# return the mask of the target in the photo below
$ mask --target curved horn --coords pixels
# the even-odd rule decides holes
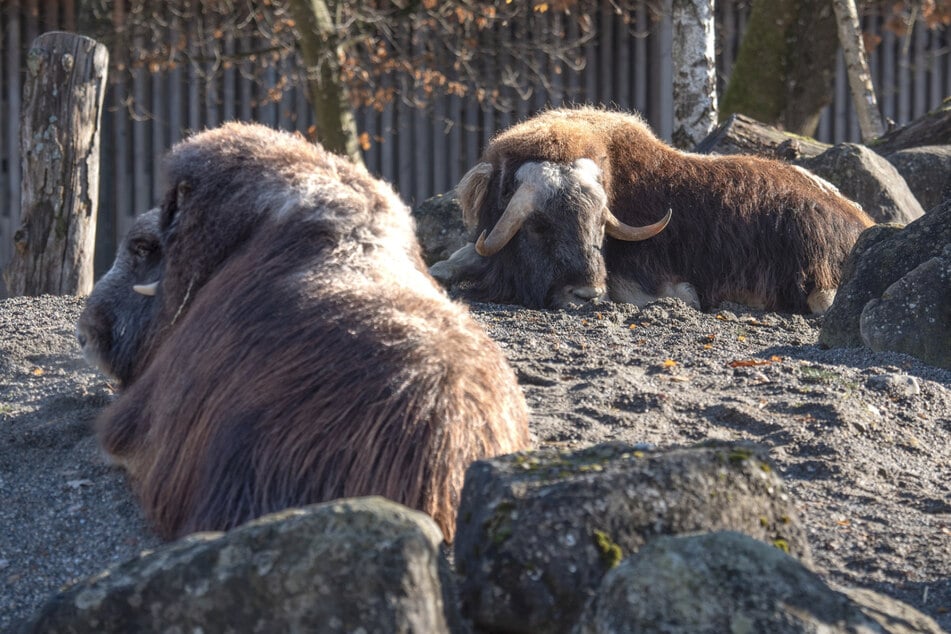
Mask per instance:
[[[672,210],[668,208],[668,211],[664,218],[657,222],[646,226],[636,227],[622,223],[605,207],[604,211],[605,219],[605,230],[608,235],[616,239],[624,241],[638,241],[645,240],[654,236],[661,232],[668,224],[672,216]]]
[[[132,290],[137,293],[146,296],[151,297],[156,295],[157,288],[160,282],[156,281],[150,284],[140,285],[133,285]]]
[[[534,210],[535,189],[524,181],[518,188],[492,230],[487,237],[484,229],[475,246],[476,252],[483,257],[488,257],[493,255],[503,248],[516,234],[530,213]]]

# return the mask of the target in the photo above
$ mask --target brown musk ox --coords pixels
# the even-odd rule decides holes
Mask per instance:
[[[657,139],[638,115],[587,108],[549,110],[499,133],[487,146],[482,161],[465,175],[456,188],[465,223],[477,239],[431,269],[432,274],[446,284],[463,278],[473,282],[471,292],[477,299],[539,307],[557,307],[601,297],[643,305],[661,296],[676,296],[704,310],[726,300],[770,310],[820,313],[830,305],[840,281],[840,270],[858,235],[874,221],[828,183],[786,163],[749,156],[709,156],[680,152]]]
[[[516,378],[497,345],[478,327],[465,308],[450,301],[426,271],[409,212],[391,188],[354,165],[301,138],[253,124],[230,123],[187,139],[172,148],[167,160],[168,192],[160,210],[142,217],[126,241],[113,269],[95,288],[77,327],[88,357],[122,381],[124,389],[96,422],[99,442],[127,471],[150,521],[165,539],[200,530],[226,530],[261,514],[336,498],[378,494],[431,514],[451,542],[465,470],[473,460],[529,448],[527,408]]]

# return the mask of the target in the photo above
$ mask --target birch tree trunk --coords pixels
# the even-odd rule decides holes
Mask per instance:
[[[69,33],[51,32],[37,37],[28,53],[20,131],[20,148],[22,165],[21,224],[14,236],[14,255],[5,272],[5,279],[10,295],[68,294],[87,295],[93,287],[93,262],[98,205],[100,124],[108,66],[108,51],[104,46],[87,37]]]
[[[863,142],[867,142],[882,135],[884,131],[882,119],[877,106],[877,101],[868,66],[855,0],[833,0],[833,6],[836,15],[839,39],[844,54],[853,101],[859,121],[859,125]]]
[[[673,124],[672,141],[675,146],[682,149],[691,149],[711,132],[717,125],[717,107],[714,20],[714,0],[671,0],[671,8],[673,35],[672,53],[673,63]]]

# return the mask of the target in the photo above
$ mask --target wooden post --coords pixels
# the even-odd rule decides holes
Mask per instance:
[[[37,37],[28,53],[20,131],[20,149],[22,166],[21,223],[14,236],[14,255],[4,275],[10,295],[69,294],[89,294],[93,285],[93,261],[99,188],[99,131],[108,65],[108,52],[104,46],[87,37],[63,32],[50,32]]]

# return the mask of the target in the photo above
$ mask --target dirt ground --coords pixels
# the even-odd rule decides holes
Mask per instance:
[[[473,314],[503,348],[517,372],[533,412],[533,430],[540,446],[578,447],[614,439],[663,447],[690,444],[707,439],[745,439],[764,444],[790,487],[809,534],[817,569],[829,581],[874,589],[911,604],[951,629],[951,372],[929,367],[907,356],[817,347],[819,319],[752,311],[735,305],[702,314],[675,300],[662,300],[643,309],[609,304],[565,311],[543,311],[474,303]],[[160,543],[146,527],[119,469],[107,465],[89,431],[96,414],[114,395],[109,383],[82,361],[72,330],[83,300],[45,297],[0,300],[0,632],[36,608],[50,592]]]

